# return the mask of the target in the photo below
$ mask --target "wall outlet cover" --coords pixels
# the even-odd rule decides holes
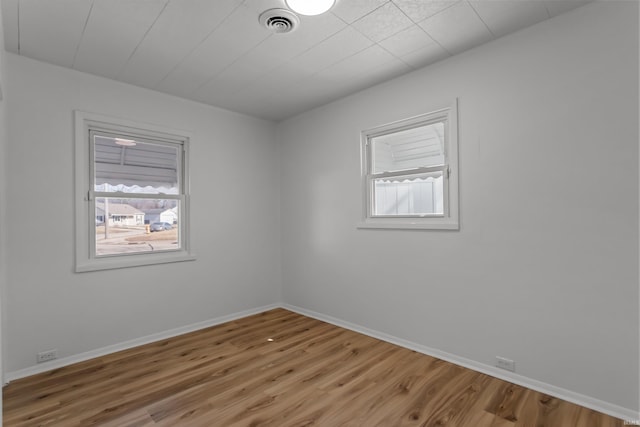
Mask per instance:
[[[507,370],[513,372],[515,372],[515,361],[513,360],[498,356],[496,356],[496,361],[495,366],[499,368]]]
[[[37,363],[41,363],[56,359],[57,357],[57,349],[51,349],[53,350],[49,350],[41,352],[37,354]]]

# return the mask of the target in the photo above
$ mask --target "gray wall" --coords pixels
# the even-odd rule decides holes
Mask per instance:
[[[520,375],[630,409],[638,410],[638,8],[636,2],[596,2],[471,51],[283,122],[279,127],[283,234],[283,295],[288,303],[491,366],[496,355],[514,359]],[[355,229],[361,211],[359,131],[436,109],[459,97],[460,193],[461,231],[404,231]]]
[[[7,82],[6,91],[9,141],[8,154],[8,246],[8,290],[4,306],[8,320],[5,329],[7,349],[6,371],[11,372],[34,365],[36,352],[56,347],[61,358],[230,314],[278,302],[280,293],[280,246],[278,186],[278,154],[273,123],[256,119],[97,77],[7,54]],[[74,274],[73,113],[75,109],[188,131],[194,136],[191,142],[192,246],[198,261],[87,273]],[[232,188],[218,185],[233,178]],[[44,208],[54,213],[43,220]]]
[[[0,9],[0,379],[4,385],[4,352],[6,348],[4,344],[5,336],[3,328],[6,323],[4,319],[5,311],[2,307],[7,284],[6,267],[7,246],[6,243],[7,224],[6,219],[6,185],[7,179],[6,160],[7,144],[8,142],[6,128],[7,123],[6,116],[4,95],[5,83],[4,79],[5,71],[5,61],[4,38],[2,14]],[[2,405],[0,405],[0,420],[2,416]]]

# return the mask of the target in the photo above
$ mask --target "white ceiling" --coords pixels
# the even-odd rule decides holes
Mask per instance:
[[[274,34],[259,24],[258,15],[266,9],[284,6],[284,0],[2,0],[6,50],[21,55],[263,118],[280,120],[437,61],[582,5],[588,0],[339,0],[330,13],[315,17],[302,17],[298,28],[289,34]]]

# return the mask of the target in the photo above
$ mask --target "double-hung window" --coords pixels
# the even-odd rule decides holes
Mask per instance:
[[[194,258],[190,252],[189,237],[188,149],[189,137],[185,133],[76,111],[76,272],[190,260]]]
[[[455,102],[447,108],[363,131],[361,139],[362,161],[361,169],[363,200],[363,217],[359,227],[367,228],[458,229],[457,107]]]

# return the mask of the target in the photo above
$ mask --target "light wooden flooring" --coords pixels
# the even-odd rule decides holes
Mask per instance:
[[[4,426],[202,426],[213,427],[262,426],[385,427],[408,426],[531,427],[578,427],[623,426],[621,420],[406,349],[281,309],[268,312],[15,381],[4,388]]]

